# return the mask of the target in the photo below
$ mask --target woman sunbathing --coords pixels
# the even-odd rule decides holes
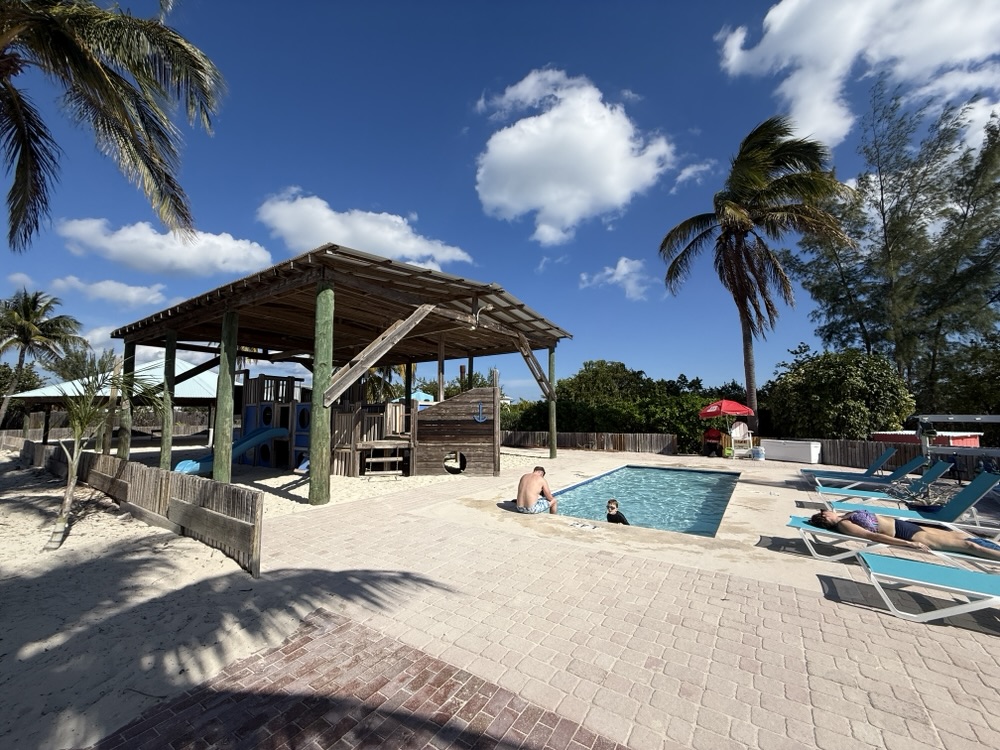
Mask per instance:
[[[867,510],[844,512],[829,509],[818,512],[808,520],[811,525],[885,544],[927,551],[932,550],[957,553],[1000,561],[1000,545],[992,541],[959,531],[935,526],[924,526],[906,520],[877,515]]]

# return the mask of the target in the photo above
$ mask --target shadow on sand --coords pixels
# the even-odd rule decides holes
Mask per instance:
[[[0,747],[79,747],[97,740],[154,703],[200,682],[198,675],[210,674],[234,659],[230,639],[266,646],[281,640],[311,612],[325,606],[336,610],[338,601],[359,603],[374,610],[387,610],[428,590],[448,588],[423,576],[404,571],[366,570],[277,570],[256,581],[240,572],[210,578],[150,599],[147,585],[169,579],[175,568],[170,559],[170,545],[178,538],[166,532],[149,538],[145,545],[111,545],[100,559],[81,562],[68,557],[65,565],[36,576],[12,576],[8,570],[0,581],[0,697],[7,718],[0,729]]]

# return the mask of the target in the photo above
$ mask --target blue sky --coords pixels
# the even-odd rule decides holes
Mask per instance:
[[[617,360],[654,378],[699,377],[709,386],[743,378],[740,331],[733,301],[724,293],[706,253],[679,295],[666,295],[658,245],[667,230],[691,215],[708,210],[741,138],[762,120],[779,113],[791,115],[801,133],[829,144],[840,177],[858,174],[857,137],[874,74],[884,73],[907,94],[961,100],[980,92],[974,120],[982,124],[1000,97],[1000,4],[989,0],[799,0],[695,3],[572,1],[486,3],[452,2],[299,2],[282,14],[273,2],[179,0],[168,21],[216,61],[229,86],[212,136],[186,128],[181,180],[192,202],[199,236],[187,244],[164,230],[143,198],[94,147],[92,137],[59,117],[53,88],[33,80],[29,91],[65,151],[49,223],[25,254],[8,253],[0,277],[0,295],[25,286],[58,295],[96,349],[122,346],[109,331],[194,295],[328,242],[441,269],[449,274],[500,285],[575,336],[556,349],[557,377],[571,376],[589,359]],[[765,383],[800,340],[817,348],[809,298],[800,288],[795,308],[783,308],[776,329],[756,346],[758,383]],[[542,397],[522,359],[513,355],[476,361],[476,370],[498,367],[506,393],[515,399]],[[156,2],[122,2],[136,14],[152,14]],[[445,377],[454,377],[465,360],[449,363]],[[423,364],[417,375],[434,377],[435,366]]]

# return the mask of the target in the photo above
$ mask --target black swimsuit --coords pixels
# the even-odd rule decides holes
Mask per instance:
[[[895,519],[894,537],[906,541],[910,541],[916,533],[923,530],[920,525],[901,519]]]

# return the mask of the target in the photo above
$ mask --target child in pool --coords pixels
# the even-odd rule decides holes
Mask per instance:
[[[630,525],[627,519],[618,509],[618,501],[612,497],[607,504],[607,523],[616,523],[626,525]]]

